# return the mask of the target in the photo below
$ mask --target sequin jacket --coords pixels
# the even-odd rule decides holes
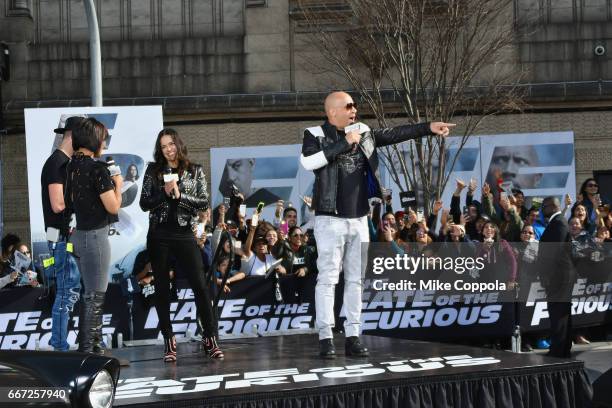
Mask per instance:
[[[180,226],[186,226],[190,224],[193,226],[197,223],[197,212],[208,209],[209,204],[206,181],[203,170],[201,166],[192,164],[188,171],[184,171],[178,184],[180,195],[177,211],[177,221]],[[166,223],[169,212],[169,200],[172,200],[164,193],[164,186],[163,175],[155,173],[154,166],[149,165],[146,170],[143,181],[143,185],[139,205],[144,212],[149,211],[149,231],[153,231],[159,223]]]

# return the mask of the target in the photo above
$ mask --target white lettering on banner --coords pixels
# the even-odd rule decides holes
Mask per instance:
[[[285,368],[255,372],[235,373],[197,377],[182,378],[178,380],[166,379],[158,379],[154,377],[137,378],[120,380],[116,390],[116,400],[135,399],[157,395],[167,395],[202,392],[214,390],[273,386],[283,384],[320,381],[327,379],[334,379],[377,376],[386,373],[404,373],[414,371],[436,370],[445,367],[451,369],[468,366],[494,364],[501,363],[499,359],[492,357],[472,357],[468,355],[432,357],[424,359],[398,360],[384,362],[332,367],[323,367],[308,369],[307,373],[301,374],[297,368]]]
[[[242,313],[246,299],[231,299],[223,302],[222,305],[223,306],[220,315],[220,319],[229,318],[237,318],[241,317],[241,313]]]
[[[11,321],[17,319],[17,313],[2,313],[4,314],[0,314],[0,332],[7,332],[8,326]]]
[[[531,324],[532,326],[536,326],[539,325],[541,320],[549,318],[549,314],[547,308],[547,302],[535,302],[535,306],[532,317]]]
[[[502,304],[494,304],[485,306],[466,306],[459,308],[420,309],[400,310],[377,312],[369,311],[362,313],[362,324],[363,330],[375,330],[380,329],[385,330],[415,328],[436,327],[447,327],[453,325],[468,326],[474,324],[493,324],[499,321],[502,308]],[[370,309],[366,306],[366,310]]]
[[[35,311],[33,312],[26,312],[20,313],[16,323],[14,331],[16,332],[27,331],[35,330],[39,320],[41,313],[40,311]]]
[[[10,350],[23,349],[32,350],[36,349],[37,343],[41,349],[46,349],[50,348],[49,342],[51,337],[51,332],[52,318],[41,318],[42,311],[36,310],[34,311],[26,311],[18,313],[10,313],[0,314],[0,325],[1,331],[4,335],[0,336],[0,349],[5,350]],[[103,317],[103,326],[102,330],[103,334],[114,334],[117,328],[110,326],[112,320],[113,314],[105,314]],[[76,345],[78,326],[74,329],[69,329],[67,337],[67,341],[70,346]],[[72,318],[73,324],[78,323],[78,318]]]
[[[572,316],[587,315],[598,313],[604,314],[612,310],[612,282],[606,282],[588,283],[588,280],[584,278],[578,278],[572,289],[571,308]],[[532,326],[539,326],[543,320],[547,320],[549,316],[546,299],[546,292],[539,282],[533,282],[530,287],[527,300],[525,304],[526,308],[533,308],[530,324]]]

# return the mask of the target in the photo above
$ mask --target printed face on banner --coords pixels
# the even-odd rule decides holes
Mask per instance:
[[[148,227],[148,214],[141,210],[138,203],[146,162],[151,160],[157,134],[163,126],[162,112],[159,106],[138,107],[53,108],[49,109],[26,109],[25,114],[30,216],[33,251],[35,262],[47,256],[48,250],[44,228],[40,180],[42,167],[52,152],[60,146],[64,135],[54,133],[55,128],[63,128],[68,118],[72,116],[92,117],[103,123],[108,130],[109,135],[105,141],[106,148],[99,160],[106,161],[110,157],[120,169],[124,180],[122,191],[122,204],[118,215],[119,221],[111,226],[110,236],[111,252],[111,266],[108,277],[113,281],[120,280],[122,276],[131,274],[133,261],[140,247],[144,244]]]
[[[527,208],[531,205],[531,198],[553,195],[561,197],[568,192],[575,199],[575,169],[573,132],[548,132],[546,133],[520,134],[507,134],[480,136],[472,136],[457,155],[460,137],[447,137],[447,148],[446,169],[449,169],[454,161],[453,171],[442,194],[442,201],[448,206],[458,178],[468,184],[471,178],[476,179],[478,187],[475,193],[476,199],[480,200],[482,184],[486,181],[493,187],[497,184],[497,176],[501,177],[505,185],[517,189],[521,189],[525,195]],[[401,189],[393,183],[386,169],[382,168],[383,185],[393,188],[394,206],[399,207],[399,193]],[[408,168],[410,168],[409,146],[406,142],[402,147]],[[421,203],[422,195],[418,195],[419,203]],[[434,172],[438,166],[434,163]]]
[[[212,185],[211,189],[213,206],[216,207],[224,202],[224,198],[230,197],[237,192],[244,194],[246,207],[253,210],[261,201],[265,204],[264,211],[264,219],[272,221],[275,205],[278,200],[283,200],[286,208],[289,203],[298,209],[300,223],[304,221],[306,209],[301,197],[312,195],[313,174],[303,169],[299,163],[301,145],[282,145],[274,146],[219,148],[211,149],[211,173]],[[247,218],[251,217],[251,212],[247,212]]]
[[[561,197],[568,192],[575,200],[575,169],[573,132],[552,132],[548,133],[484,136],[479,137],[480,145],[481,173],[492,187],[496,185],[496,175],[500,176],[504,183],[510,185],[514,188],[522,190],[526,198],[553,196]]]

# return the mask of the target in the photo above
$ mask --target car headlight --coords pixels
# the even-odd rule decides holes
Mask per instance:
[[[96,375],[88,394],[89,402],[92,408],[108,408],[112,405],[114,394],[114,385],[112,376],[105,370],[101,370]]]

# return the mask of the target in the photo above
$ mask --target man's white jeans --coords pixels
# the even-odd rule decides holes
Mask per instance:
[[[366,215],[359,218],[344,218],[328,216],[316,216],[314,232],[317,245],[318,257],[317,262],[318,274],[315,292],[316,310],[316,326],[319,331],[319,339],[333,338],[332,329],[334,325],[334,301],[335,287],[338,282],[340,271],[344,272],[345,285],[343,302],[346,318],[344,325],[346,337],[358,336],[360,332],[360,325],[362,301],[362,272],[365,265],[362,266],[361,244],[370,240]]]

